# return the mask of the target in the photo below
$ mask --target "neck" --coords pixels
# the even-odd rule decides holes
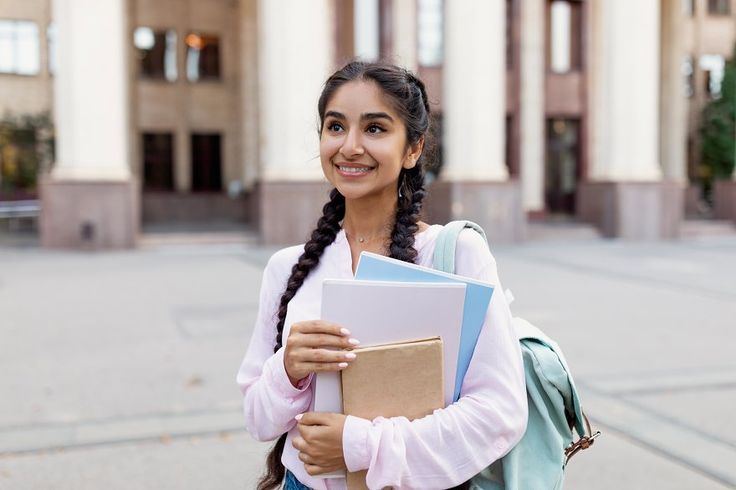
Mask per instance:
[[[381,237],[386,237],[390,235],[394,223],[397,203],[395,199],[389,200],[371,200],[371,203],[364,200],[357,201],[351,200],[346,200],[345,215],[343,223],[343,227],[346,232],[351,238],[371,240]]]

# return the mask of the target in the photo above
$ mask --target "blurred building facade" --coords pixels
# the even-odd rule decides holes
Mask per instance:
[[[428,212],[436,223],[460,217],[481,222],[498,242],[523,240],[527,220],[567,217],[596,224],[606,236],[644,239],[676,237],[685,212],[696,208],[697,195],[688,182],[697,175],[699,114],[709,98],[718,97],[725,59],[731,56],[736,38],[736,0],[105,0],[5,0],[0,7],[0,114],[52,112],[55,121],[56,157],[54,167],[39,186],[42,201],[41,238],[46,246],[134,246],[141,226],[222,221],[255,227],[266,243],[299,242],[311,228],[327,195],[318,159],[316,100],[327,74],[351,58],[391,60],[418,72],[428,85],[442,162],[439,178],[431,184]]]

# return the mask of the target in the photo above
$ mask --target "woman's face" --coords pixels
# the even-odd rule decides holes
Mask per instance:
[[[350,81],[341,86],[327,103],[320,140],[320,156],[323,171],[326,177],[346,199],[351,200],[369,197],[382,197],[396,201],[398,180],[401,169],[414,167],[421,152],[421,143],[408,146],[405,125],[377,84],[371,81]]]

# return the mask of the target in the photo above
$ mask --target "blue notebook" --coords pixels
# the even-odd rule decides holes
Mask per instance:
[[[438,271],[368,252],[362,252],[354,278],[361,280],[403,282],[431,282],[440,283],[444,282],[465,283],[466,287],[462,327],[458,357],[453,401],[458,401],[463,380],[469,366],[490,302],[494,289],[492,285],[471,279]]]

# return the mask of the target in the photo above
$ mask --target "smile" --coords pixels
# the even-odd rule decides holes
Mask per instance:
[[[342,175],[354,177],[352,176],[359,176],[364,175],[368,173],[374,169],[371,167],[361,167],[351,166],[335,165],[338,171]]]

